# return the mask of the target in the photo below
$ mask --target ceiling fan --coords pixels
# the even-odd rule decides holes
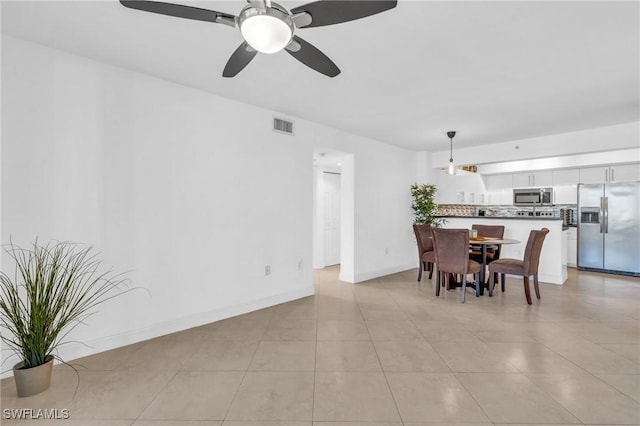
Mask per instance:
[[[237,48],[228,61],[223,72],[223,77],[233,77],[246,67],[258,52],[273,53],[285,50],[295,58],[312,69],[330,77],[334,77],[339,74],[340,70],[331,59],[311,44],[293,33],[298,29],[331,25],[363,18],[394,8],[397,4],[397,0],[320,0],[289,10],[270,0],[247,0],[249,4],[243,8],[238,16],[226,13],[184,5],[153,1],[133,0],[119,0],[126,7],[138,10],[189,19],[223,24],[233,27],[238,26],[245,41]]]

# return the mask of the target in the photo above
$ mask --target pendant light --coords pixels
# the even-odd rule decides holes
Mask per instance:
[[[446,133],[448,134],[447,135],[450,139],[450,158],[448,168],[447,170],[447,174],[451,175],[455,175],[456,173],[456,169],[454,165],[452,154],[452,141],[456,134],[456,131],[450,131]]]

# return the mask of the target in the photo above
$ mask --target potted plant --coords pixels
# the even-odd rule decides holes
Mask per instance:
[[[53,361],[57,356],[57,350],[65,341],[70,332],[90,315],[97,305],[116,296],[130,291],[121,274],[114,274],[110,271],[100,272],[102,262],[91,252],[92,248],[69,242],[51,242],[43,246],[36,240],[30,248],[22,248],[11,242],[4,250],[15,265],[15,273],[10,275],[0,271],[0,323],[8,332],[0,337],[22,360],[13,367],[18,396],[29,396],[46,390],[50,385]]]
[[[414,224],[427,224],[438,227],[445,223],[445,219],[437,217],[438,213],[438,205],[435,201],[435,196],[437,192],[437,188],[435,184],[420,184],[414,183],[411,187],[411,194],[413,198],[412,203],[412,207],[414,215]]]

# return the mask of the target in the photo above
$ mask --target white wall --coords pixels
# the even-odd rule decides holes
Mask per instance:
[[[640,121],[610,126],[527,139],[487,145],[479,147],[459,148],[454,148],[453,154],[456,165],[504,162],[580,154],[597,152],[621,150],[637,148],[640,146]],[[448,162],[450,155],[448,151],[433,152],[431,168],[444,167]],[[637,156],[626,161],[630,162],[638,160]]]
[[[105,264],[119,271],[129,270],[134,285],[147,288],[151,295],[141,291],[110,302],[90,322],[90,327],[79,328],[72,338],[89,343],[95,348],[69,347],[65,352],[69,358],[211,321],[313,294],[311,266],[311,145],[270,131],[272,113],[177,85],[108,66],[21,41],[3,38],[2,157],[3,244],[10,239],[25,245],[37,237],[44,241],[52,238],[90,243],[103,253]],[[296,264],[301,258],[308,267],[300,272]],[[271,276],[263,275],[266,264],[271,265]]]
[[[354,156],[352,153],[344,156],[342,160],[340,198],[341,212],[340,210],[341,240],[340,250],[341,256],[341,260],[339,280],[354,283],[356,282],[355,261],[355,227],[360,225],[355,223],[355,185]]]
[[[313,186],[312,153],[315,146],[334,146],[352,156],[354,209],[343,230],[351,238],[341,250],[353,259],[353,271],[343,271],[345,279],[353,282],[414,266],[415,244],[412,238],[409,187],[416,179],[415,153],[298,119],[294,138],[270,131],[272,112],[8,37],[2,37],[2,239],[27,244],[36,237],[79,241],[93,245],[116,271],[129,270],[134,285],[147,288],[151,295],[139,291],[104,305],[87,327],[79,328],[72,338],[88,343],[91,347],[69,345],[62,355],[68,359],[313,294],[311,271]],[[264,265],[271,265],[272,275],[264,276]],[[303,260],[305,270],[297,271],[298,260]]]
[[[303,129],[296,127],[296,135],[313,140],[314,146],[343,153],[341,173],[341,261],[340,280],[354,283],[415,267],[416,244],[411,225],[413,221],[411,206],[410,186],[416,181],[416,153],[377,141],[343,132],[313,123]]]
[[[365,138],[358,138],[354,141],[355,147],[355,224],[355,281],[358,282],[379,276],[397,272],[415,267],[416,245],[412,227],[413,219],[411,207],[410,185],[416,181],[415,154],[387,145],[382,145],[375,149]]]

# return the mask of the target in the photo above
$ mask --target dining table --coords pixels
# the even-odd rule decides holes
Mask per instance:
[[[482,266],[480,274],[480,283],[476,283],[475,288],[477,297],[483,295],[486,279],[485,271],[487,264],[487,246],[509,244],[517,244],[521,242],[518,240],[507,238],[501,238],[482,236],[469,237],[469,242],[470,246],[481,246],[481,250]]]

